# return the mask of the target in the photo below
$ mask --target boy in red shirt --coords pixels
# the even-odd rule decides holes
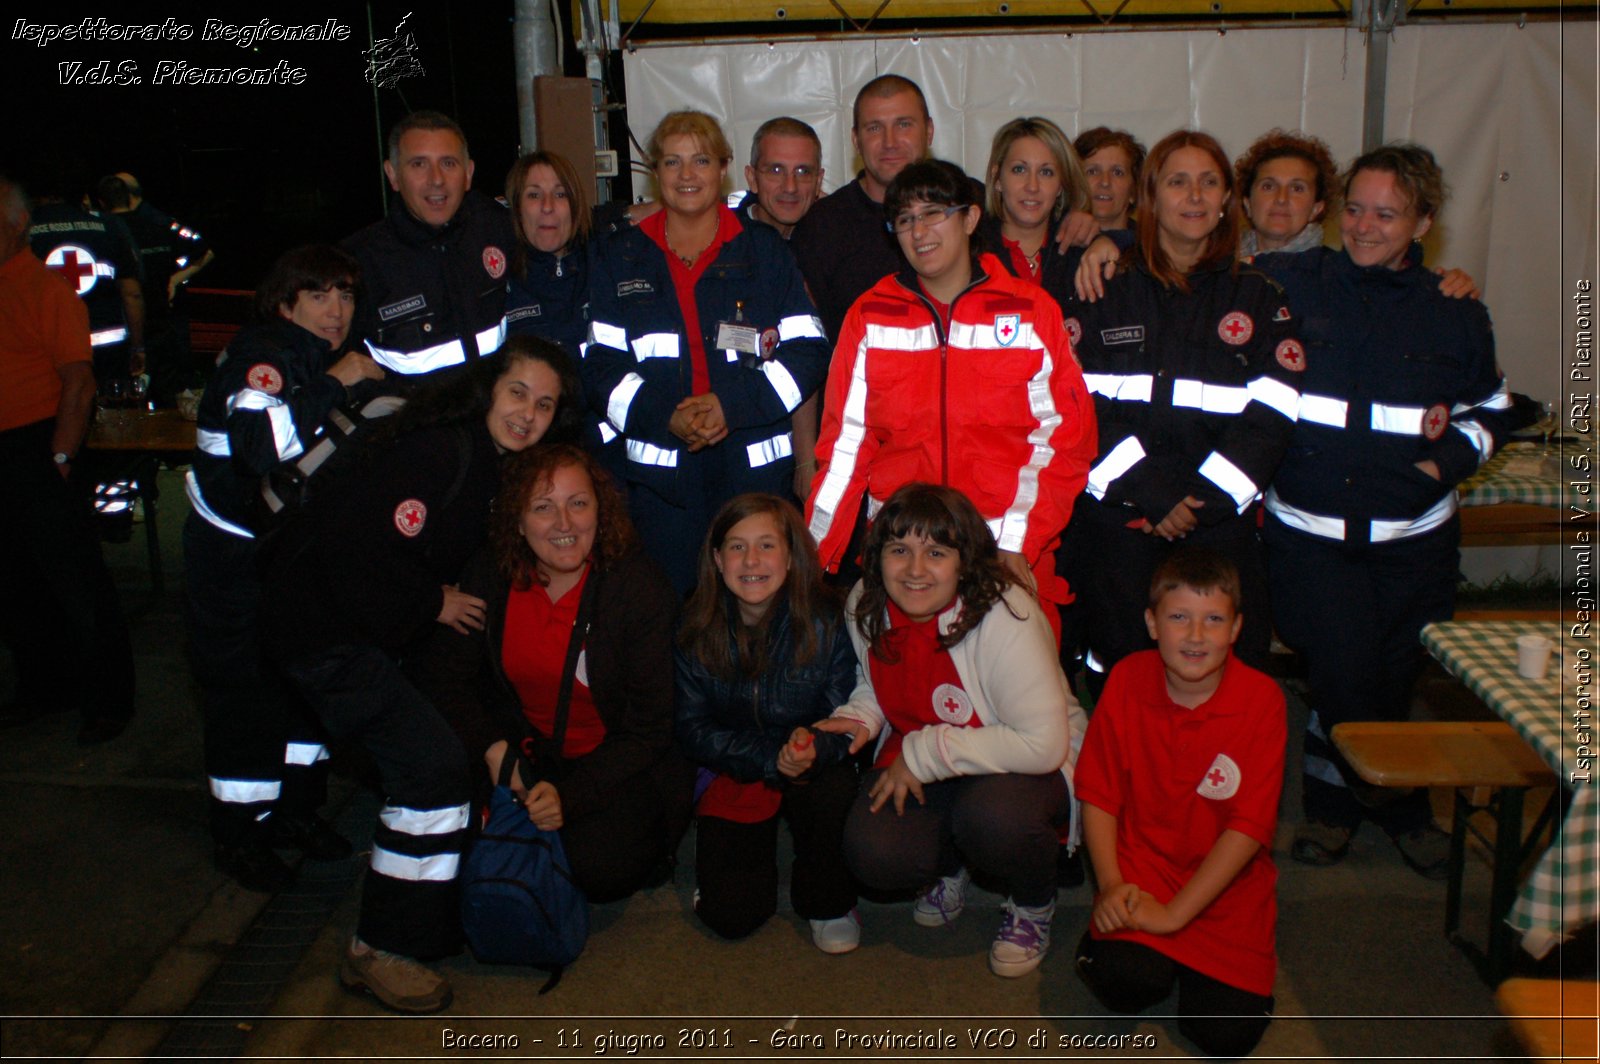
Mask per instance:
[[[1231,651],[1240,629],[1239,577],[1232,563],[1211,551],[1187,550],[1173,554],[1154,574],[1145,618],[1157,649],[1134,654],[1115,666],[1092,718],[1077,766],[1076,789],[1082,802],[1084,831],[1098,886],[1090,928],[1079,945],[1078,968],[1099,999],[1116,1012],[1138,1012],[1165,999],[1177,982],[1179,1030],[1208,1055],[1239,1057],[1251,1053],[1269,1024],[1275,973],[1276,871],[1270,855],[1283,776],[1286,735],[1284,697],[1274,681],[1234,658]]]

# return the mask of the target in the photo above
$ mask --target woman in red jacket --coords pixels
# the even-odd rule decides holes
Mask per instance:
[[[806,512],[826,568],[838,570],[864,499],[869,520],[896,489],[920,480],[957,488],[971,499],[995,535],[1008,573],[1047,602],[1066,601],[1065,585],[1054,573],[1052,552],[1086,478],[1096,439],[1093,407],[1063,327],[1060,308],[1041,288],[1010,276],[996,257],[977,254],[972,237],[982,215],[971,183],[957,166],[931,159],[907,166],[889,187],[884,204],[886,223],[897,238],[906,263],[897,274],[884,278],[857,301],[846,318],[829,373],[817,456],[819,467]]]

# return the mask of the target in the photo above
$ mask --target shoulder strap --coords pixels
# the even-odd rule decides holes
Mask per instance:
[[[577,661],[583,649],[592,620],[593,608],[601,580],[599,572],[591,568],[583,589],[568,645],[557,700],[551,747],[559,758],[563,747],[570,709],[570,698],[575,677]]]

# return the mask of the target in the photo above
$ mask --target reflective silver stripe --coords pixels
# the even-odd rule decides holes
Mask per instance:
[[[766,440],[746,445],[750,468],[755,469],[791,456],[793,452],[792,437],[790,433],[784,433]]]
[[[251,539],[255,538],[253,533],[218,516],[205,501],[201,493],[195,473],[192,468],[185,472],[185,490],[193,511],[204,520],[223,531],[242,538]]]
[[[1348,414],[1348,401],[1341,399],[1303,392],[1298,399],[1298,419],[1341,429],[1345,428]]]
[[[598,344],[624,351],[628,350],[626,332],[623,328],[600,321],[593,321],[590,326],[590,343]]]
[[[1019,469],[1016,494],[993,533],[1000,550],[1021,552],[1026,539],[1031,512],[1038,499],[1040,474],[1053,460],[1056,453],[1049,440],[1062,421],[1051,389],[1054,361],[1049,350],[1040,349],[1040,365],[1027,384],[1030,411],[1038,423],[1027,437],[1032,449],[1027,463]],[[1034,342],[1031,323],[1022,326],[1030,346]]]
[[[1479,463],[1488,461],[1492,457],[1494,450],[1494,443],[1492,435],[1485,427],[1473,420],[1452,421],[1451,428],[1460,432],[1467,437],[1479,454]]]
[[[91,332],[90,337],[91,346],[101,346],[120,342],[127,338],[128,332],[125,326],[117,326],[97,331]]]
[[[1153,378],[1148,374],[1093,374],[1087,373],[1083,375],[1087,387],[1090,392],[1120,401],[1150,402],[1152,396]]]
[[[1494,391],[1486,398],[1480,402],[1467,404],[1457,404],[1453,409],[1452,414],[1461,414],[1475,407],[1500,410],[1512,408],[1513,403],[1506,379],[1502,377]]]
[[[493,353],[503,346],[506,339],[508,326],[507,319],[503,316],[497,324],[475,334],[475,340],[478,351],[481,356],[486,356]]]
[[[609,396],[607,404],[607,418],[619,432],[625,432],[629,409],[636,393],[644,383],[643,377],[635,373],[625,375]]]
[[[882,350],[924,352],[938,347],[938,336],[932,324],[911,328],[895,327],[869,323],[865,327],[863,343],[867,348]]]
[[[796,381],[786,367],[776,360],[766,360],[761,363],[762,371],[787,411],[793,412],[803,400],[803,396]]]
[[[375,872],[390,878],[416,882],[450,882],[458,876],[460,857],[458,853],[441,854],[422,857],[414,857],[398,854],[374,844],[371,856],[371,869]]]
[[[1430,531],[1446,523],[1456,512],[1458,505],[1456,493],[1452,490],[1425,513],[1411,520],[1373,520],[1371,530],[1371,541],[1376,543],[1408,538]]]
[[[885,504],[884,500],[879,500],[869,494],[865,496],[867,516],[869,521],[874,520]]]
[[[291,410],[286,405],[274,406],[266,412],[273,430],[275,446],[279,462],[291,460],[303,453],[304,449],[298,435]]]
[[[1091,670],[1102,674],[1106,672],[1105,667],[1092,650],[1086,650],[1084,659],[1086,667]]]
[[[1340,518],[1317,514],[1303,510],[1283,501],[1274,488],[1269,487],[1265,497],[1265,505],[1268,512],[1290,527],[1309,534],[1325,538],[1341,540],[1345,539],[1345,520]]]
[[[1424,407],[1375,403],[1371,404],[1371,428],[1376,431],[1407,435],[1421,435],[1423,418],[1426,411]]]
[[[631,460],[641,464],[671,468],[677,467],[679,452],[675,449],[664,449],[644,441],[628,439],[625,445],[627,457]]]
[[[1197,408],[1209,413],[1228,414],[1237,414],[1243,411],[1251,398],[1246,387],[1213,384],[1196,380],[1179,378],[1173,381],[1173,405],[1178,407]]]
[[[237,410],[265,410],[275,406],[283,406],[283,400],[271,394],[251,388],[244,388],[228,397],[226,404],[227,411],[230,415]]]
[[[841,501],[852,480],[860,457],[859,452],[866,433],[865,406],[868,391],[866,373],[869,345],[873,343],[875,331],[884,332],[881,326],[868,325],[853,362],[850,382],[840,416],[839,433],[835,441],[826,472],[816,493],[809,529],[814,539],[820,544],[827,535]],[[902,334],[909,333],[914,330],[894,330]]]
[[[1089,471],[1086,487],[1090,494],[1098,500],[1103,500],[1110,484],[1125,473],[1146,456],[1142,445],[1136,436],[1128,436],[1109,452],[1101,462]]]
[[[631,341],[631,348],[637,360],[641,361],[651,358],[680,358],[680,339],[677,333],[648,333],[635,338]]]
[[[617,431],[606,421],[598,421],[597,426],[600,438],[603,444],[609,444],[618,437]]]
[[[375,361],[386,368],[402,375],[418,375],[464,363],[466,359],[465,348],[458,338],[440,344],[412,351],[403,351],[381,347],[370,340],[366,341],[369,352]]]
[[[1215,484],[1235,501],[1237,510],[1242,513],[1260,494],[1255,482],[1246,474],[1219,452],[1212,451],[1198,469],[1199,474]]]
[[[231,449],[227,433],[206,429],[196,429],[196,448],[207,454],[219,457],[231,457]]]
[[[285,748],[285,764],[303,766],[308,766],[320,761],[327,760],[329,756],[326,747],[320,744],[288,742]]]
[[[244,780],[222,779],[211,777],[209,781],[210,794],[221,802],[232,804],[252,804],[277,800],[281,792],[281,782],[274,780]]]
[[[117,274],[116,270],[113,264],[106,262],[96,261],[93,267],[93,271],[97,277],[115,278]]]
[[[1275,410],[1291,421],[1297,421],[1300,397],[1297,390],[1281,381],[1270,377],[1257,377],[1250,381],[1247,388],[1251,399]]]
[[[778,326],[779,342],[784,342],[798,338],[813,338],[826,339],[820,320],[815,315],[793,315],[780,319]]]
[[[384,826],[398,833],[415,836],[425,836],[446,834],[464,829],[468,824],[469,805],[463,805],[421,810],[395,806],[385,806],[380,810],[379,819]]]
[[[998,518],[996,519],[989,519],[984,522],[996,540],[998,542],[1004,523],[1004,519]],[[1015,549],[1013,548],[1000,548],[1003,549]]]

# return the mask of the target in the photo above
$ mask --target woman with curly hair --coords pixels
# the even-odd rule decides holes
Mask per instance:
[[[1296,252],[1320,246],[1323,242],[1322,220],[1328,205],[1336,199],[1338,188],[1337,167],[1327,145],[1320,139],[1306,134],[1275,128],[1257,139],[1234,164],[1242,208],[1250,226],[1239,238],[1239,256],[1246,259],[1256,254],[1273,251]]]
[[[994,974],[1014,978],[1036,969],[1048,948],[1057,886],[1058,829],[1071,815],[1070,769],[1084,732],[1084,718],[1059,667],[1053,635],[1038,600],[1014,582],[980,513],[964,495],[950,488],[914,482],[893,493],[870,527],[862,557],[864,574],[845,607],[861,668],[855,692],[816,728],[850,736],[852,753],[879,739],[872,771],[845,824],[845,859],[862,884],[882,890],[921,890],[912,917],[921,926],[942,927],[962,914],[973,871],[1002,885],[1005,915],[988,957]]]
[[[415,668],[419,684],[432,697],[472,760],[483,764],[478,790],[486,796],[507,756],[522,756],[524,763],[512,782],[535,826],[560,831],[575,879],[590,901],[614,901],[670,874],[670,857],[687,823],[692,771],[673,746],[673,633],[679,600],[660,568],[642,553],[622,498],[595,456],[576,446],[561,444],[531,450],[508,463],[491,520],[488,548],[463,573],[460,590],[485,602],[481,627],[438,631]]]

